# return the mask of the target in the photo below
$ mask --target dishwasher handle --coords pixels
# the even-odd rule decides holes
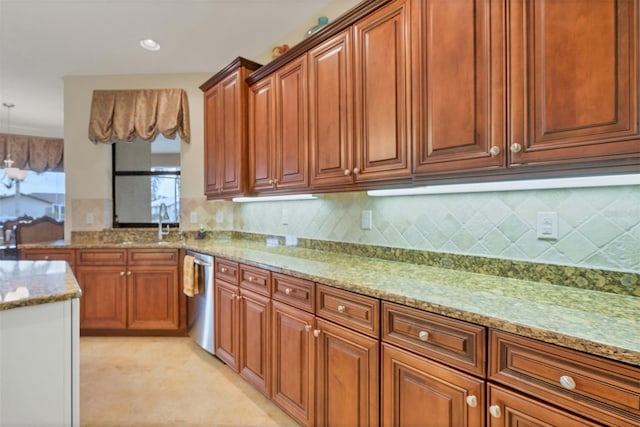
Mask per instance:
[[[214,264],[208,263],[197,258],[195,258],[194,261],[195,264],[206,267],[212,267],[213,265]]]

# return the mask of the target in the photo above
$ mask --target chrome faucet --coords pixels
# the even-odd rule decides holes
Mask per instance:
[[[169,220],[167,205],[164,202],[160,204],[159,209],[158,232],[158,240],[161,241],[163,240],[163,236],[168,235],[170,231],[169,225],[167,224],[165,229],[163,229],[163,221]]]

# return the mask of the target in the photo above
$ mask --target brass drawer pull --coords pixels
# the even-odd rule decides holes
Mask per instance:
[[[576,384],[574,380],[571,376],[568,376],[564,375],[560,377],[560,383],[562,387],[566,389],[571,390],[575,389],[576,385]]]

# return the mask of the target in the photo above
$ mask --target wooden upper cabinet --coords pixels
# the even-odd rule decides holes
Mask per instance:
[[[509,117],[509,162],[513,165],[603,160],[615,158],[633,159],[637,162],[640,154],[639,75],[639,6],[637,0],[609,0],[589,1],[577,0],[549,1],[509,1],[508,27]]]
[[[354,156],[353,137],[353,71],[352,30],[350,28],[308,52],[309,71],[309,132],[311,183],[312,187],[352,184],[353,180]]]
[[[205,92],[204,97],[204,102],[205,118],[204,122],[205,134],[204,157],[204,183],[205,195],[209,197],[216,197],[219,193],[219,174],[218,149],[221,139],[220,135],[219,116],[220,105],[219,86],[214,86]]]
[[[249,93],[249,155],[251,192],[262,193],[304,188],[308,187],[308,125],[307,120],[308,108],[306,54],[285,65],[271,74],[251,85]]]
[[[354,92],[355,106],[354,113],[355,123],[356,167],[353,171],[358,181],[376,181],[411,177],[410,146],[410,103],[411,99],[410,86],[410,30],[409,20],[411,3],[406,0],[393,2],[377,10],[354,24]]]
[[[272,189],[273,185],[275,162],[275,101],[273,80],[273,75],[270,75],[250,86],[249,93],[249,177],[251,192],[258,192]]]
[[[505,166],[504,81],[504,2],[493,0],[425,0],[412,3],[412,80],[414,129],[414,173],[427,174],[497,168]]]
[[[205,194],[209,199],[216,198],[224,198],[244,194],[247,190],[247,169],[246,165],[247,149],[247,107],[246,103],[247,93],[247,87],[245,80],[249,73],[260,65],[238,57],[235,61],[200,87],[205,93],[204,98],[205,120],[205,145],[204,149],[205,165]]]
[[[293,61],[275,72],[276,135],[275,146],[275,181],[274,185],[276,189],[303,188],[308,186],[308,155],[307,116],[308,108],[306,55]]]

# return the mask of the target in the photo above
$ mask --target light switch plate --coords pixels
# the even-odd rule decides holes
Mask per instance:
[[[372,228],[372,211],[370,210],[363,210],[361,213],[361,229],[366,230],[371,230]]]
[[[87,213],[86,216],[85,221],[87,225],[92,225],[94,221],[94,217],[92,213]]]
[[[284,208],[282,209],[281,218],[281,224],[284,225],[288,225],[289,221],[289,213],[288,209]]]
[[[547,240],[557,240],[558,236],[558,218],[556,212],[537,212],[537,238]]]
[[[198,223],[198,217],[197,212],[193,211],[194,212],[190,212],[190,223],[193,224]]]

